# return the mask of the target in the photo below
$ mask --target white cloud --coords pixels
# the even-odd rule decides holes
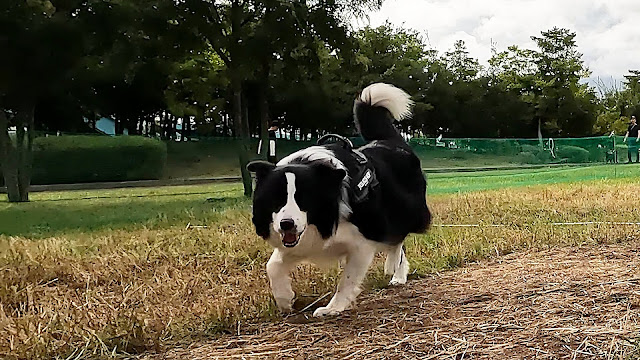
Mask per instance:
[[[369,25],[374,26],[382,25],[387,19],[394,24],[418,30],[424,34],[432,47],[441,52],[451,49],[456,40],[461,39],[465,41],[471,54],[485,64],[491,55],[492,41],[500,52],[512,44],[528,48],[536,48],[530,37],[557,26],[568,28],[577,33],[578,50],[584,54],[583,59],[592,72],[590,81],[593,85],[598,77],[609,83],[621,80],[628,70],[640,68],[640,1],[636,0],[476,0],[386,0],[381,10],[370,15]]]

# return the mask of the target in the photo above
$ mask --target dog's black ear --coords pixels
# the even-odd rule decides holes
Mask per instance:
[[[335,185],[339,185],[342,181],[346,175],[346,171],[329,165],[320,163],[315,165],[314,166],[316,172],[321,179],[329,184]]]
[[[247,166],[247,169],[251,172],[252,172],[256,173],[256,177],[259,179],[263,178],[271,172],[275,167],[275,165],[269,162],[261,160],[251,161]]]

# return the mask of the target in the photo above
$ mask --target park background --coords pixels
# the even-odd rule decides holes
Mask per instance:
[[[4,195],[0,203],[0,356],[12,359],[55,358],[124,358],[159,353],[173,347],[254,331],[255,324],[282,320],[269,295],[263,269],[270,249],[253,234],[250,213],[252,181],[244,166],[248,161],[266,156],[256,148],[272,121],[279,121],[278,157],[308,146],[325,133],[339,133],[361,144],[352,122],[352,102],[362,88],[374,82],[389,82],[407,91],[415,102],[413,117],[397,124],[423,163],[435,226],[429,234],[409,236],[406,251],[416,271],[411,276],[422,279],[488,259],[559,248],[596,249],[600,246],[628,246],[639,240],[637,194],[638,165],[625,165],[628,148],[622,140],[631,116],[640,110],[640,72],[630,68],[621,84],[587,83],[589,74],[572,29],[556,27],[530,35],[536,47],[496,49],[486,67],[470,55],[463,40],[446,49],[433,49],[422,32],[389,24],[355,29],[352,22],[381,7],[381,0],[292,1],[108,0],[29,0],[0,2],[0,162]],[[609,306],[607,312],[587,312],[557,321],[567,329],[626,310],[626,321],[609,321],[595,331],[562,333],[533,339],[550,351],[566,351],[557,341],[574,349],[588,341],[593,352],[620,359],[637,354],[638,295],[626,294],[625,301],[606,302],[621,297],[610,290],[592,306]],[[304,307],[332,288],[336,275],[302,267],[295,281]],[[368,290],[385,292],[385,280],[378,263],[367,280]]]

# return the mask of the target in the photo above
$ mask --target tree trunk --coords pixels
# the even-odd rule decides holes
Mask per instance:
[[[169,113],[167,113],[165,117],[164,128],[165,139],[166,141],[170,141],[171,139],[172,115]]]
[[[539,116],[538,121],[538,137],[539,145],[542,149],[543,145],[543,141],[541,129],[541,119]]]
[[[171,141],[175,141],[177,137],[177,123],[178,117],[174,115],[172,117],[171,115],[170,130],[169,138]]]
[[[32,153],[34,134],[34,107],[31,101],[18,110],[16,114],[16,136],[15,147],[8,133],[9,123],[8,119],[4,110],[0,110],[0,163],[2,169],[5,185],[7,189],[8,200],[11,202],[25,202],[29,201],[28,194],[31,180],[32,160]]]
[[[171,133],[170,137],[172,140],[173,141],[177,141],[178,129],[177,127],[179,118],[178,116],[173,116],[172,120]]]
[[[157,129],[156,128],[156,115],[154,115],[150,120],[149,127],[148,132],[149,130],[149,136],[153,138],[156,138],[157,135],[156,134]]]
[[[168,122],[169,116],[168,111],[165,111],[162,116],[161,121],[161,139],[166,141],[167,139],[168,141]]]
[[[34,131],[34,105],[30,102],[25,108],[21,110],[22,114],[22,124],[20,127],[22,131],[21,141],[17,143],[17,147],[19,150],[19,161],[18,165],[19,175],[19,193],[20,201],[25,202],[29,201],[28,193],[29,191],[31,181],[33,154],[33,141],[35,136]],[[26,131],[26,145],[25,142],[24,131]]]
[[[268,62],[264,61],[262,67],[262,78],[260,81],[260,86],[258,98],[259,103],[260,123],[260,138],[262,147],[259,152],[264,159],[266,159],[269,151],[269,137],[268,130],[271,124],[269,113],[269,106],[267,93],[269,88],[269,78],[270,68]]]
[[[203,108],[199,108],[195,119],[194,120],[194,128],[189,130],[189,137],[198,137],[199,133],[198,134],[198,129],[200,126],[204,126],[207,122],[207,120],[205,116],[205,109]]]
[[[233,97],[233,117],[239,162],[244,188],[244,195],[248,197],[252,197],[252,178],[250,173],[247,168],[249,149],[249,141],[248,136],[249,130],[248,119],[242,106],[243,98],[242,93],[243,77],[242,72],[238,69],[240,48],[241,44],[240,39],[240,34],[242,26],[242,11],[240,2],[237,0],[233,0],[231,4],[231,39],[227,66],[231,75],[231,85]]]
[[[19,182],[18,171],[17,156],[8,132],[9,122],[4,110],[0,109],[0,164],[2,168],[4,182],[7,189],[7,193],[9,202],[19,202],[20,200]]]
[[[251,175],[247,168],[248,160],[248,154],[249,150],[247,134],[248,130],[248,126],[245,109],[242,104],[243,97],[242,94],[242,88],[239,80],[235,80],[233,85],[233,107],[234,125],[237,135],[236,140],[239,163],[244,189],[244,194],[247,198],[252,196],[252,180]]]
[[[191,141],[192,135],[192,119],[190,115],[189,118],[186,130],[185,139],[188,139],[188,141]],[[204,114],[202,113],[204,112],[199,109],[198,109],[195,116],[193,117],[193,121],[196,127],[200,120],[200,114]]]
[[[182,126],[181,137],[181,141],[187,141],[187,134],[188,130],[187,129],[189,125],[190,121],[190,116],[186,115],[182,118]]]

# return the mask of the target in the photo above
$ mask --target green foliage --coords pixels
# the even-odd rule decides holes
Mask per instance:
[[[576,34],[567,29],[554,28],[532,37],[539,50],[521,49],[515,46],[509,47],[507,51],[495,53],[490,62],[490,73],[502,88],[517,94],[527,105],[529,116],[523,120],[523,126],[530,129],[530,136],[537,128],[545,136],[580,136],[591,135],[597,112],[597,100],[593,88],[579,82],[590,75],[582,59],[582,54],[577,51]]]
[[[516,156],[517,162],[524,164],[536,164],[540,163],[540,159],[532,152],[521,152]]]
[[[548,163],[552,162],[553,159],[550,152],[548,151],[541,151],[536,154],[536,158],[538,159],[538,163],[545,164],[543,163]]]
[[[630,116],[635,115],[640,118],[640,71],[632,70],[625,78],[624,86],[621,90],[616,87],[607,88],[602,85],[601,94],[600,111],[593,129],[595,134],[608,134],[612,132],[618,135],[625,135],[629,122]]]
[[[538,145],[521,144],[522,152],[517,155],[518,161],[524,164],[542,164],[551,162],[552,158],[549,150],[546,150]]]
[[[599,114],[593,127],[593,134],[608,135],[612,132],[618,135],[625,134],[629,122],[629,118],[625,117],[620,117],[618,112],[610,111],[606,111]]]
[[[539,146],[526,144],[522,144],[524,145],[521,145],[522,152],[529,152],[535,154],[539,153],[540,152],[544,150]]]
[[[315,137],[330,132],[353,135],[352,104],[355,94],[370,83],[382,81],[401,87],[412,95],[414,116],[399,125],[404,132],[415,136],[436,136],[482,138],[533,138],[540,131],[544,137],[563,137],[624,132],[628,116],[640,110],[640,73],[633,71],[625,77],[624,90],[607,92],[599,104],[592,88],[582,82],[590,74],[577,47],[576,34],[569,29],[553,28],[533,37],[535,50],[510,46],[504,52],[495,51],[486,70],[469,53],[464,42],[458,39],[447,52],[434,50],[418,31],[387,24],[350,31],[350,19],[380,7],[383,0],[341,0],[325,2],[158,0],[125,1],[121,0],[33,0],[25,1],[5,1],[0,4],[0,28],[13,37],[11,42],[0,42],[0,67],[13,70],[0,77],[0,103],[12,127],[23,103],[36,103],[35,128],[49,130],[89,131],[92,120],[105,115],[116,119],[117,134],[127,128],[130,133],[176,140],[175,124],[194,124],[194,133],[188,125],[182,134],[190,140],[197,136],[234,136],[248,139],[265,133],[265,124],[277,118],[282,128]],[[519,156],[525,161],[550,162],[549,151],[522,147],[507,142],[485,144],[469,142],[467,150],[451,152],[458,158],[490,153],[496,156]],[[588,148],[591,161],[601,158],[603,149]]]
[[[487,154],[504,155],[514,155],[520,152],[521,146],[517,140],[499,139],[490,140],[486,139],[472,139],[468,141],[468,145],[472,148],[479,153]]]
[[[581,136],[589,134],[595,121],[596,99],[594,91],[585,84],[580,84],[580,80],[589,76],[589,71],[584,64],[581,53],[577,51],[576,34],[567,29],[554,27],[553,29],[542,32],[542,37],[532,37],[539,49],[534,58],[539,74],[540,85],[536,103],[538,111],[537,115],[542,122],[543,126],[550,135],[561,136]]]
[[[139,180],[161,178],[164,170],[167,154],[166,145],[160,141],[147,138],[130,136],[113,137],[91,136],[57,136],[37,138],[34,145],[33,184],[39,184]]]
[[[460,149],[456,149],[454,150],[450,150],[450,158],[457,160],[463,160],[468,159],[470,154],[467,150]]]
[[[589,162],[591,156],[590,152],[586,149],[581,147],[573,146],[561,146],[557,151],[557,157],[563,159],[567,159],[567,162],[572,163],[584,163]]]
[[[443,59],[445,64],[447,64],[447,68],[453,75],[457,81],[470,81],[476,78],[482,69],[477,59],[470,57],[466,47],[465,41],[457,40],[454,45],[454,49],[452,51],[446,52]]]

